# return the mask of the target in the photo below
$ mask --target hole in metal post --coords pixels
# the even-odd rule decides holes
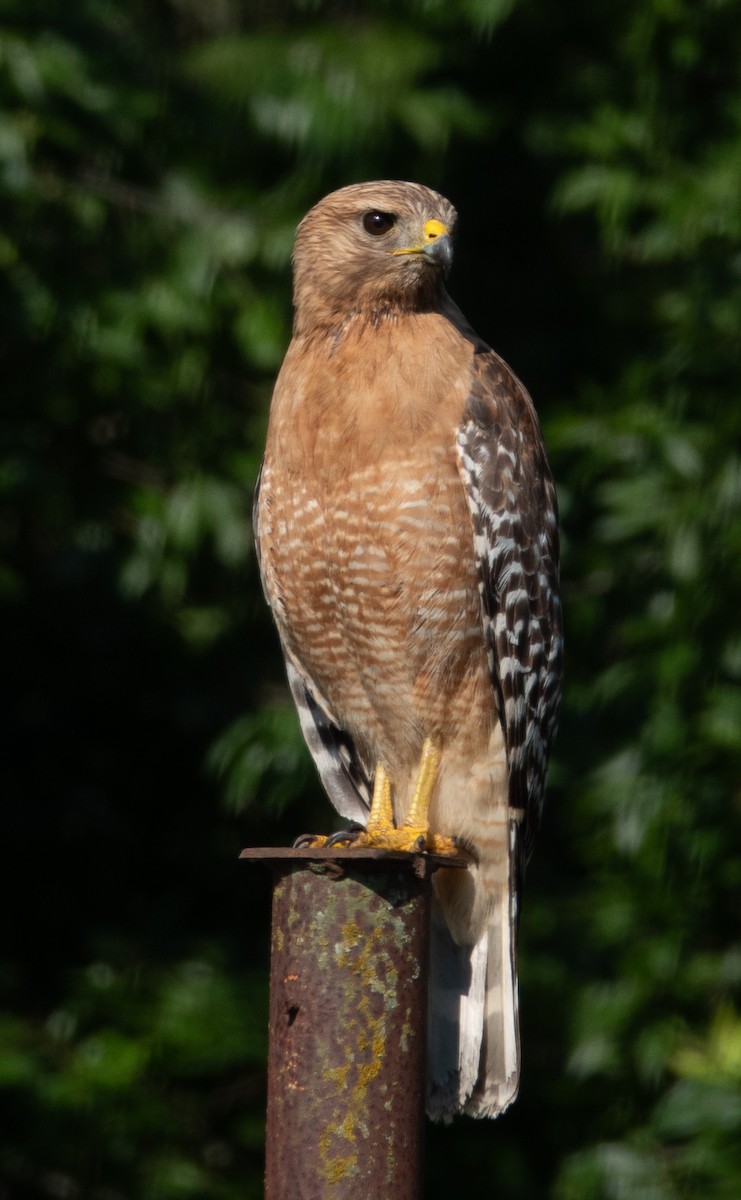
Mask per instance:
[[[292,1026],[297,1016],[299,1011],[299,1006],[293,1005],[287,1008],[288,1027]]]

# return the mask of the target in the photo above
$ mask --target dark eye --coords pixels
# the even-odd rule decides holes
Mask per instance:
[[[379,236],[384,234],[394,227],[395,223],[395,216],[391,214],[385,213],[378,211],[372,211],[365,214],[363,218],[363,228],[370,234],[374,236]]]

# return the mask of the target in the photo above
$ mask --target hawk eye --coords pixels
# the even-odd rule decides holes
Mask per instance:
[[[396,222],[394,215],[378,211],[372,211],[367,213],[363,217],[363,226],[366,232],[374,236],[380,236],[386,233],[393,228]]]

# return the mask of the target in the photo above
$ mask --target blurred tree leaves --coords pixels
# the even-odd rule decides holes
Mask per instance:
[[[23,1097],[11,1126],[26,1118],[40,1122],[35,1138],[37,1161],[24,1157],[22,1142],[4,1147],[4,1166],[16,1187],[24,1187],[30,1194],[75,1195],[101,1154],[126,1194],[161,1196],[229,1195],[223,1176],[236,1168],[254,1174],[261,1155],[262,1121],[259,1113],[246,1120],[245,1107],[263,1098],[262,1063],[266,1053],[266,1000],[263,978],[244,976],[237,985],[205,959],[183,962],[174,972],[125,973],[99,961],[77,974],[63,1008],[53,1012],[34,1035],[19,1021],[3,1029],[0,1083]],[[193,1139],[201,1150],[201,1163],[191,1155]],[[247,1194],[260,1195],[257,1183]]]
[[[417,178],[448,193],[462,213],[454,293],[477,327],[533,386],[559,487],[563,514],[568,686],[546,820],[529,876],[522,930],[524,1085],[518,1105],[496,1125],[460,1122],[429,1139],[429,1197],[459,1191],[462,1166],[475,1189],[515,1197],[732,1200],[741,1192],[739,1070],[741,645],[737,598],[741,584],[741,24],[738,0],[522,3],[516,0],[316,2],[81,0],[6,0],[0,28],[0,573],[6,690],[12,701],[2,773],[11,916],[1,960],[0,1085],[10,1104],[0,1143],[0,1194],[15,1198],[260,1196],[268,882],[235,867],[240,843],[271,844],[332,821],[299,737],[251,550],[249,515],[272,381],[290,332],[290,252],[296,220],[325,191],[363,177]]]
[[[269,33],[214,40],[191,53],[192,75],[225,103],[247,106],[248,122],[257,133],[286,148],[306,151],[311,162],[351,157],[362,145],[362,154],[381,146],[391,130],[398,127],[427,152],[442,152],[453,134],[483,132],[485,121],[461,89],[425,87],[418,82],[437,67],[444,55],[444,47],[434,38],[408,26],[353,19],[345,24],[327,23],[293,36]]]

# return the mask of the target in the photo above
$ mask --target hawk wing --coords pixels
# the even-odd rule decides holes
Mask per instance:
[[[562,624],[558,582],[558,516],[556,495],[535,410],[528,393],[495,352],[479,342],[475,352],[472,382],[457,437],[459,464],[472,520],[489,667],[508,757],[510,806],[524,816],[523,851],[528,857],[541,814],[548,759],[556,731],[558,705],[561,689]]]
[[[372,783],[355,749],[354,743],[340,727],[329,705],[296,656],[282,643],[289,685],[298,714],[302,732],[325,789],[337,811],[347,820],[365,824],[370,807]],[[261,467],[255,487],[253,506],[253,533],[263,590],[268,606],[272,606],[261,561],[259,528]]]

